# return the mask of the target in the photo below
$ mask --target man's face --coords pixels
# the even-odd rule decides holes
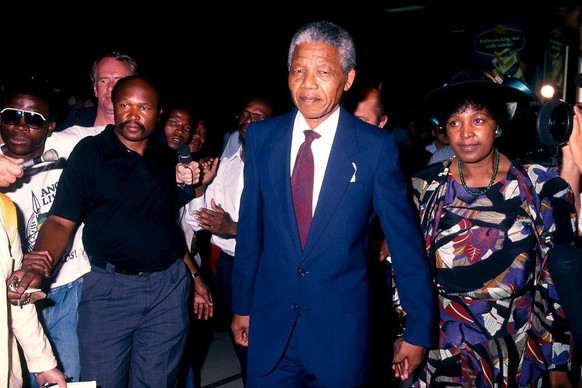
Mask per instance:
[[[190,152],[193,153],[199,152],[206,140],[206,136],[207,130],[205,122],[202,119],[198,121],[198,125],[195,131],[189,144]]]
[[[132,142],[141,142],[147,139],[154,131],[160,114],[159,105],[159,96],[156,90],[147,82],[140,78],[134,78],[124,83],[117,92],[117,97],[114,103],[114,108],[115,128],[121,141],[127,145]]]
[[[353,113],[354,116],[370,124],[379,126],[378,117],[378,112],[377,108],[378,100],[376,95],[372,92],[368,92],[358,103]]]
[[[184,109],[179,108],[175,109],[172,109],[164,126],[164,131],[167,141],[167,145],[172,149],[176,150],[188,141],[193,130],[192,123],[192,119],[190,113]]]
[[[339,50],[325,43],[318,42],[316,43],[304,43],[297,46],[293,54],[288,79],[288,86],[294,103],[306,119],[312,129],[314,128],[336,110],[344,91],[348,90],[351,86],[355,77],[355,72],[353,68],[347,75],[343,72]]]
[[[0,115],[0,131],[2,139],[5,145],[3,152],[7,155],[12,157],[23,158],[26,160],[42,155],[46,139],[52,132],[57,123],[48,120],[50,113],[48,104],[43,100],[37,97],[20,94],[11,97],[2,108],[5,112]]]
[[[262,99],[258,98],[257,99],[253,99],[248,102],[243,109],[239,118],[239,123],[238,130],[240,138],[244,139],[248,125],[252,122],[257,121],[261,121],[272,116],[272,108],[268,102]]]
[[[94,93],[97,98],[100,109],[109,115],[113,115],[113,105],[111,99],[111,90],[119,79],[127,76],[132,75],[132,69],[124,62],[113,58],[107,57],[100,61],[96,69],[95,79],[93,87],[94,89]]]

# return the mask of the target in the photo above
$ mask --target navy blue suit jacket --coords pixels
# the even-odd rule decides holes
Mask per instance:
[[[261,371],[267,373],[274,368],[284,351],[299,315],[307,337],[312,339],[309,352],[322,361],[322,367],[350,367],[368,369],[370,292],[366,265],[371,222],[375,215],[379,215],[392,257],[401,302],[408,315],[405,338],[410,344],[432,346],[435,331],[434,300],[430,270],[415,212],[407,198],[407,181],[398,164],[398,149],[395,137],[387,131],[365,123],[341,108],[340,116],[306,246],[302,251],[292,200],[290,177],[290,154],[293,126],[297,110],[260,122],[251,123],[246,133],[244,184],[239,215],[233,278],[233,311],[242,316],[250,315],[249,357],[260,359]]]

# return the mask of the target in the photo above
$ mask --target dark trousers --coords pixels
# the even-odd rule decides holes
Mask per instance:
[[[234,347],[235,352],[240,363],[243,383],[246,384],[247,350],[247,348],[236,344],[231,330],[230,329],[230,323],[234,315],[232,307],[232,286],[233,260],[234,258],[223,251],[221,251],[219,258],[216,264],[216,276],[215,276],[218,293],[220,307],[225,320],[229,323],[227,327]]]
[[[95,380],[100,388],[123,387],[174,387],[177,383],[178,372],[183,353],[189,326],[189,314],[187,301],[192,291],[192,281],[183,260],[179,259],[166,270],[141,276],[125,275],[114,272],[114,267],[108,264],[106,269],[94,267],[85,275],[79,311],[79,322],[77,328],[80,346],[81,380]]]

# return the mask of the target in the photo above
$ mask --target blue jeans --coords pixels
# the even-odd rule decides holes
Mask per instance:
[[[72,377],[73,381],[79,381],[80,375],[79,346],[76,330],[78,319],[78,307],[81,296],[83,277],[81,277],[70,283],[50,289],[47,294],[47,298],[43,302],[38,308],[39,312],[39,317],[42,321],[45,332],[51,343],[53,350],[58,361],[58,366],[66,376]],[[29,374],[30,387],[39,387],[33,374]]]

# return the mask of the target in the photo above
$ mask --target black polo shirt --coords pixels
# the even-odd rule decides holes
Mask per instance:
[[[127,149],[114,133],[114,125],[109,125],[101,134],[82,139],[74,149],[60,178],[54,202],[49,213],[77,223],[84,223],[83,241],[87,254],[126,270],[151,272],[165,269],[184,254],[183,238],[177,221],[179,190],[175,180],[176,153],[152,138],[144,156]]]

